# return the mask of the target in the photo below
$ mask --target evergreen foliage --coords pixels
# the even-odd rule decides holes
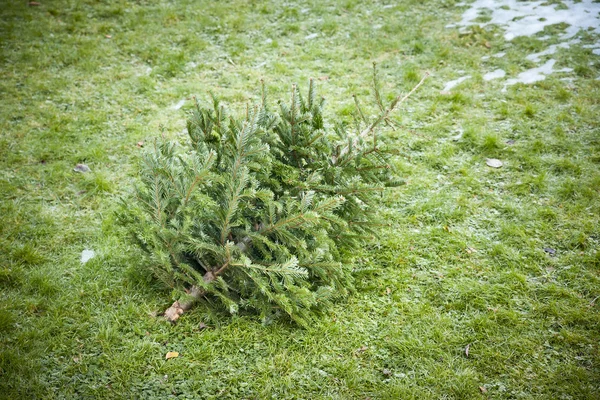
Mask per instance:
[[[174,321],[190,302],[198,298],[217,299],[234,314],[240,308],[258,311],[264,318],[280,309],[300,324],[307,324],[314,310],[320,309],[337,296],[344,296],[352,286],[351,250],[376,234],[378,204],[383,190],[399,184],[389,162],[390,152],[378,134],[380,127],[389,123],[389,112],[402,100],[397,97],[387,109],[383,106],[375,76],[375,94],[380,113],[372,122],[367,118],[356,101],[357,115],[353,128],[337,122],[331,130],[325,123],[323,114],[324,98],[317,97],[312,79],[305,98],[294,85],[289,102],[279,102],[275,111],[270,107],[263,83],[261,100],[255,107],[248,107],[243,118],[229,116],[225,108],[214,95],[210,107],[201,107],[198,102],[187,123],[189,141],[182,145],[172,142],[155,142],[154,150],[145,154],[135,200],[128,203],[122,217],[140,245],[148,253],[155,275],[170,286],[188,294],[187,303],[177,301],[173,306],[181,310],[169,318]]]

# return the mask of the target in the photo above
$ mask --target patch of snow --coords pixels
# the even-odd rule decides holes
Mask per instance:
[[[457,141],[463,138],[464,131],[462,127],[460,127],[455,131],[458,133],[450,138],[454,141]]]
[[[556,5],[543,1],[495,0],[475,0],[463,14],[460,22],[451,26],[464,28],[475,25],[483,26],[492,25],[501,25],[505,30],[505,39],[510,40],[520,36],[530,36],[543,31],[545,27],[561,23],[569,24],[561,38],[566,39],[574,37],[582,29],[590,29],[600,34],[600,23],[598,15],[600,11],[600,4],[591,0],[565,0],[561,2],[568,8],[564,9],[556,9]],[[491,11],[489,22],[482,23],[474,21],[483,13]]]
[[[135,73],[135,77],[136,76],[140,77],[138,76],[150,75],[150,74],[152,71],[152,67],[148,66],[142,71],[140,70]]]
[[[588,45],[583,45],[582,48],[600,48],[600,42],[597,43]]]
[[[445,86],[442,91],[444,92],[448,92],[449,91],[457,85],[468,79],[472,78],[470,77],[472,76],[468,75],[454,80],[447,82]]]
[[[596,43],[589,45],[584,45],[581,47],[586,48],[593,49],[592,52],[592,53],[596,55],[600,55],[600,41]],[[593,63],[589,64],[592,65],[593,65]]]
[[[86,263],[95,256],[95,251],[86,249],[82,251],[81,256],[81,263],[84,264]]]
[[[503,70],[501,69],[497,69],[484,75],[483,78],[485,81],[489,81],[494,79],[503,78],[506,74],[507,73]]]
[[[531,36],[542,32],[546,27],[562,23],[568,24],[563,32],[558,35],[559,43],[551,45],[542,51],[528,55],[526,58],[540,66],[521,72],[516,78],[508,79],[503,90],[508,86],[518,83],[533,83],[544,79],[549,74],[556,72],[569,72],[573,69],[553,70],[555,60],[551,59],[544,62],[542,57],[553,55],[560,48],[566,49],[581,42],[575,36],[582,30],[592,34],[600,34],[600,3],[596,0],[562,0],[560,10],[557,5],[543,0],[524,1],[520,0],[476,0],[471,3],[461,2],[456,5],[469,7],[463,13],[461,21],[446,27],[457,27],[464,31],[471,26],[478,26],[483,27],[495,25],[504,30],[504,38],[509,41],[519,36]],[[600,42],[594,45],[587,45],[582,47],[592,49],[593,54],[600,55]],[[476,22],[482,16],[487,18],[487,22]],[[537,37],[538,40],[547,40],[551,36]],[[499,58],[505,56],[503,52],[492,56]]]
[[[85,173],[89,172],[92,170],[86,164],[80,163],[74,167],[74,171],[76,172]]]
[[[185,99],[183,99],[171,107],[174,110],[178,110],[182,108],[185,103]]]
[[[535,82],[544,80],[546,76],[554,72],[571,72],[573,68],[565,68],[558,70],[554,70],[553,68],[556,61],[555,59],[549,59],[546,63],[539,67],[533,68],[525,71],[519,74],[517,78],[508,79],[502,91],[505,92],[507,87],[519,83],[529,84]]]
[[[576,44],[581,41],[578,39],[574,39],[569,41],[553,45],[550,45],[547,49],[543,51],[538,53],[534,53],[527,56],[526,55],[526,59],[537,63],[541,62],[541,57],[545,55],[551,55],[555,53],[558,48],[569,48],[572,44]]]

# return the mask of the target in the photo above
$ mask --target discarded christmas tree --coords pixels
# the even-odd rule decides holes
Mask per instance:
[[[345,296],[352,285],[351,266],[353,249],[375,236],[379,223],[377,211],[383,189],[399,185],[389,161],[390,153],[380,135],[380,127],[390,123],[389,113],[409,96],[395,98],[386,109],[382,104],[375,76],[375,93],[380,113],[372,122],[365,117],[357,102],[356,132],[350,133],[345,125],[338,124],[329,132],[323,117],[324,100],[317,97],[312,79],[305,99],[295,86],[288,104],[280,102],[276,111],[270,109],[263,84],[261,104],[249,109],[242,118],[228,116],[225,109],[214,95],[212,107],[203,109],[198,103],[187,124],[189,140],[184,146],[173,142],[156,142],[154,150],[145,155],[141,172],[141,181],[133,202],[128,201],[122,217],[140,245],[149,254],[149,263],[157,277],[171,287],[180,290],[181,296],[163,315],[173,323],[200,298],[217,299],[233,313],[241,307],[258,311],[264,317],[278,310],[283,311],[299,324],[305,324],[316,309],[321,309],[337,296]]]

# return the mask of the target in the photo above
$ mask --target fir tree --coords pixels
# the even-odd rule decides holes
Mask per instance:
[[[126,201],[121,217],[149,257],[149,263],[157,277],[184,295],[165,312],[166,319],[174,322],[201,297],[216,299],[234,313],[241,307],[258,311],[264,317],[280,309],[299,324],[307,324],[315,309],[321,309],[337,297],[346,295],[352,286],[351,265],[351,250],[376,234],[378,202],[382,191],[399,183],[389,161],[390,152],[379,133],[380,127],[391,124],[389,113],[411,94],[397,98],[387,107],[383,106],[375,73],[374,90],[379,112],[374,120],[368,120],[356,100],[357,114],[353,133],[345,124],[337,123],[331,131],[326,128],[323,115],[324,98],[317,97],[312,79],[305,98],[294,85],[288,102],[279,102],[275,111],[270,107],[263,83],[261,101],[241,118],[230,116],[215,95],[210,107],[201,107],[198,102],[187,123],[189,141],[185,144],[155,141],[154,149],[144,155],[140,182],[133,201]]]

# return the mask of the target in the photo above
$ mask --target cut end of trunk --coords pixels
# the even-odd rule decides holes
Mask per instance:
[[[169,322],[174,323],[175,323],[184,312],[185,311],[184,309],[179,302],[180,301],[176,301],[165,311],[164,316]]]
[[[164,313],[165,319],[172,323],[175,323],[183,313],[191,308],[206,292],[202,289],[196,286],[192,286],[189,292],[190,297],[188,301],[183,302],[175,301]],[[208,272],[204,277],[205,281],[209,282],[215,279],[215,275],[211,272]]]

